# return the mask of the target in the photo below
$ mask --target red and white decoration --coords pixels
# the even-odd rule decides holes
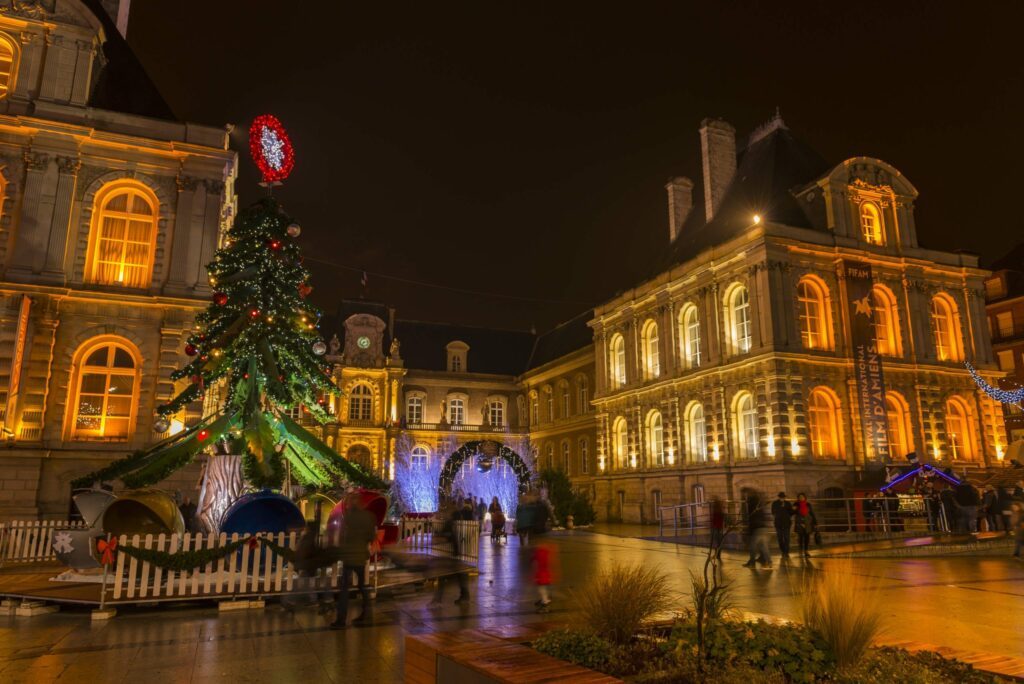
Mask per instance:
[[[287,133],[280,121],[272,115],[265,114],[256,117],[250,128],[250,151],[253,159],[260,171],[264,184],[279,184],[289,176],[294,166],[294,149]]]

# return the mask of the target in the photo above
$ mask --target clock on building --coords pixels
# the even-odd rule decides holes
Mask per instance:
[[[367,349],[370,347],[371,341],[369,337],[365,336],[360,336],[357,340],[357,345],[362,349]]]

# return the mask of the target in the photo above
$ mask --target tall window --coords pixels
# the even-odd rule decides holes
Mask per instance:
[[[465,400],[461,398],[450,398],[448,404],[449,411],[448,422],[452,425],[463,425],[465,420]]]
[[[119,285],[136,288],[147,287],[150,283],[157,217],[157,201],[155,195],[144,186],[134,183],[127,184],[116,183],[97,194],[95,202],[88,279],[92,282],[105,285]]]
[[[862,234],[864,241],[870,244],[879,245],[883,245],[885,241],[884,229],[880,212],[878,206],[872,202],[863,202],[860,207],[860,218]]]
[[[368,385],[362,384],[357,384],[352,389],[349,396],[349,420],[362,421],[368,421],[372,419],[372,391]]]
[[[901,461],[905,455],[914,450],[911,434],[909,408],[903,398],[898,393],[889,391],[885,395],[888,427],[889,453],[894,460]]]
[[[429,462],[429,450],[425,447],[421,445],[416,445],[411,452],[410,461],[411,467],[414,469],[427,469]]]
[[[625,386],[626,379],[625,341],[622,335],[616,334],[612,339],[610,345],[610,359],[611,383],[614,388],[619,388]]]
[[[643,360],[644,362],[644,374],[646,379],[654,379],[660,376],[660,365],[659,342],[658,326],[653,320],[649,320],[645,324],[642,330]]]
[[[750,308],[748,291],[746,287],[737,284],[730,292],[728,302],[728,318],[734,353],[741,354],[749,352],[752,345],[752,340]]]
[[[72,404],[74,414],[72,420],[71,439],[100,440],[127,440],[131,431],[131,424],[137,400],[138,372],[135,358],[128,348],[116,343],[107,343],[86,351],[80,365]]]
[[[799,320],[802,343],[806,349],[828,349],[828,335],[826,298],[823,286],[809,277],[801,280],[797,287],[797,295],[799,311]]]
[[[589,409],[589,384],[586,376],[580,376],[577,381],[578,403],[578,409],[580,413],[587,413]]]
[[[547,467],[554,469],[554,448],[552,444],[548,444],[546,452],[547,454]]]
[[[759,454],[759,440],[757,422],[757,416],[753,396],[750,392],[742,392],[736,401],[736,415],[737,433],[739,445],[739,457],[748,459],[757,458]]]
[[[878,353],[884,356],[900,356],[898,321],[895,298],[887,288],[880,286],[875,286],[872,290],[871,294],[873,306],[873,325]]]
[[[537,396],[531,396],[530,401],[530,424],[534,426],[539,425],[539,402]]]
[[[966,403],[961,397],[953,396],[946,403],[946,432],[950,458],[954,460],[973,460],[974,456],[972,434],[969,415],[969,410]]]
[[[707,462],[707,439],[705,418],[702,404],[694,402],[691,406],[687,415],[687,425],[689,436],[689,450],[691,460],[695,462]]]
[[[568,385],[566,384],[561,387],[561,418],[567,418],[570,416],[570,391]]]
[[[561,446],[562,450],[562,469],[567,475],[570,471],[570,459],[571,461],[570,444],[568,441],[563,441]]]
[[[829,390],[820,387],[814,389],[810,394],[808,404],[808,422],[811,451],[813,456],[818,458],[839,457],[839,434],[837,422],[838,408],[838,402]]]
[[[544,393],[546,400],[546,405],[547,413],[546,417],[549,422],[555,420],[554,401],[553,392],[552,387],[548,386],[544,388]]]
[[[665,452],[663,422],[660,412],[656,411],[652,411],[649,415],[647,420],[648,436],[647,434],[651,465],[662,466],[665,464]]]
[[[12,42],[7,39],[6,36],[0,36],[0,97],[5,97],[13,88],[16,63],[16,53]]]
[[[421,424],[423,421],[423,398],[419,396],[410,396],[407,400],[406,419],[407,423],[415,425]]]
[[[614,446],[616,462],[620,468],[625,468],[628,462],[629,452],[627,423],[624,418],[619,417],[614,424],[613,433]]]
[[[504,425],[504,405],[501,401],[493,400],[489,404],[488,410],[489,423],[493,426],[500,427]]]
[[[687,368],[696,368],[700,366],[700,327],[697,307],[691,304],[684,308],[681,317],[681,336],[684,360]]]
[[[955,303],[947,295],[937,295],[931,299],[931,325],[938,361],[960,361],[963,357],[959,335],[960,331]]]
[[[580,470],[581,474],[589,474],[589,459],[588,440],[585,438],[581,438],[578,443],[580,458]]]

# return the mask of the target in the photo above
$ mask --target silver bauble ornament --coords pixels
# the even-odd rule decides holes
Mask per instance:
[[[493,465],[493,458],[485,456],[478,459],[476,465],[476,470],[480,473],[487,473],[492,469]]]
[[[296,223],[292,223],[287,227],[286,231],[288,236],[294,238],[298,237],[301,233],[301,229],[300,225]]]
[[[153,426],[154,431],[158,433],[162,433],[166,432],[170,428],[170,424],[167,418],[163,416],[158,416],[155,420]]]
[[[319,340],[312,345],[312,351],[317,355],[323,355],[327,350],[327,345],[321,340]]]

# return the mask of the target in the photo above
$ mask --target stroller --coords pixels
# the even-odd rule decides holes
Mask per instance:
[[[506,523],[506,519],[502,511],[496,511],[491,514],[491,538],[492,542],[499,542],[503,540],[507,543],[507,534],[505,530]]]

